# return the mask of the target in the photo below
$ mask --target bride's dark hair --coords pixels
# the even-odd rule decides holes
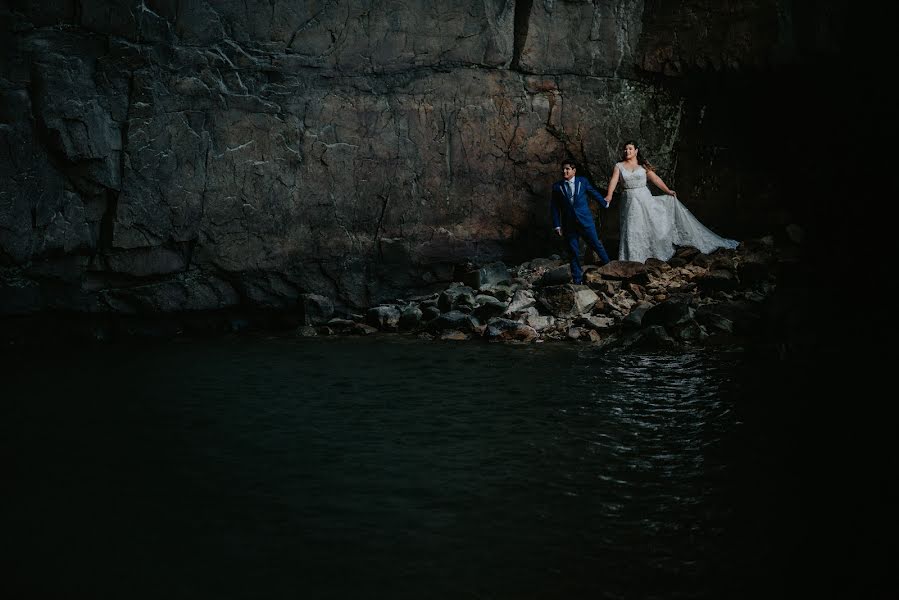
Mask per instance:
[[[638,164],[644,167],[648,171],[653,171],[656,169],[645,156],[644,152],[637,152],[637,160]],[[627,141],[622,144],[621,148],[622,156],[622,160],[624,157],[624,151],[627,145],[632,145],[636,150],[640,150],[640,146],[634,141]]]

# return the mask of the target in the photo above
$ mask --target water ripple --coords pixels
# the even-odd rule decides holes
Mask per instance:
[[[18,507],[26,528],[43,521],[45,534],[32,537],[35,548],[58,534],[86,536],[84,516],[90,516],[93,555],[103,555],[113,572],[136,574],[106,549],[123,529],[130,532],[126,546],[159,567],[159,587],[178,584],[183,560],[194,564],[193,577],[211,589],[228,590],[226,583],[210,584],[213,572],[265,595],[300,588],[320,597],[348,597],[363,588],[372,595],[417,596],[410,589],[446,597],[628,597],[633,581],[664,583],[666,597],[695,597],[722,583],[707,576],[733,569],[721,537],[734,528],[728,475],[732,458],[723,449],[738,427],[732,400],[734,361],[703,354],[606,355],[568,346],[515,347],[469,344],[429,344],[381,340],[245,340],[223,343],[199,342],[121,352],[99,349],[74,359],[62,356],[51,367],[59,377],[34,379],[24,367],[11,384],[12,398],[39,398],[40,402],[14,402],[7,410],[20,428],[11,438],[24,473]],[[119,511],[92,509],[89,501],[53,507],[52,525],[46,525],[47,503],[35,500],[43,489],[55,488],[54,496],[84,496],[83,481],[91,481],[90,499],[115,498]],[[92,402],[76,406],[62,400],[71,386],[96,390]],[[49,444],[40,456],[24,451],[37,434]],[[76,557],[69,557],[71,570],[86,566]],[[176,549],[165,544],[164,539],[179,539]]]

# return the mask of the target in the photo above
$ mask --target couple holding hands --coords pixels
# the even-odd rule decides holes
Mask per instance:
[[[620,223],[619,260],[644,262],[650,257],[666,261],[673,256],[676,246],[692,246],[707,254],[717,248],[736,248],[739,242],[718,236],[699,222],[655,172],[651,164],[639,155],[639,149],[633,141],[623,145],[623,160],[615,165],[605,198],[583,177],[576,176],[576,164],[572,161],[562,162],[564,179],[552,184],[551,215],[556,232],[566,239],[571,262],[571,273],[575,284],[583,284],[583,275],[579,255],[579,238],[583,237],[605,265],[610,259],[597,235],[593,217],[587,202],[587,195],[592,196],[603,208],[608,208],[613,193],[620,183],[624,192]],[[654,197],[647,186],[648,179],[666,194]]]

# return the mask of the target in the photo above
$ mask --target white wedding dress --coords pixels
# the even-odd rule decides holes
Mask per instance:
[[[719,248],[736,248],[739,242],[718,236],[699,222],[692,214],[676,197],[667,195],[653,196],[647,186],[647,176],[644,167],[638,166],[632,173],[621,162],[616,165],[620,173],[620,188],[623,192],[623,204],[621,210],[619,260],[644,262],[651,257],[666,261],[673,256],[676,246],[693,246],[705,254]]]

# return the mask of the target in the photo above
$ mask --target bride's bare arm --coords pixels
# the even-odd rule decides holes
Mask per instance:
[[[611,203],[612,195],[617,185],[619,177],[619,171],[617,166],[613,169],[613,173],[611,177],[607,188],[607,192],[605,197],[609,203],[610,201]]]
[[[654,171],[647,170],[647,176],[649,180],[666,194],[672,196],[676,196],[676,191],[669,189],[667,185],[663,181]]]

